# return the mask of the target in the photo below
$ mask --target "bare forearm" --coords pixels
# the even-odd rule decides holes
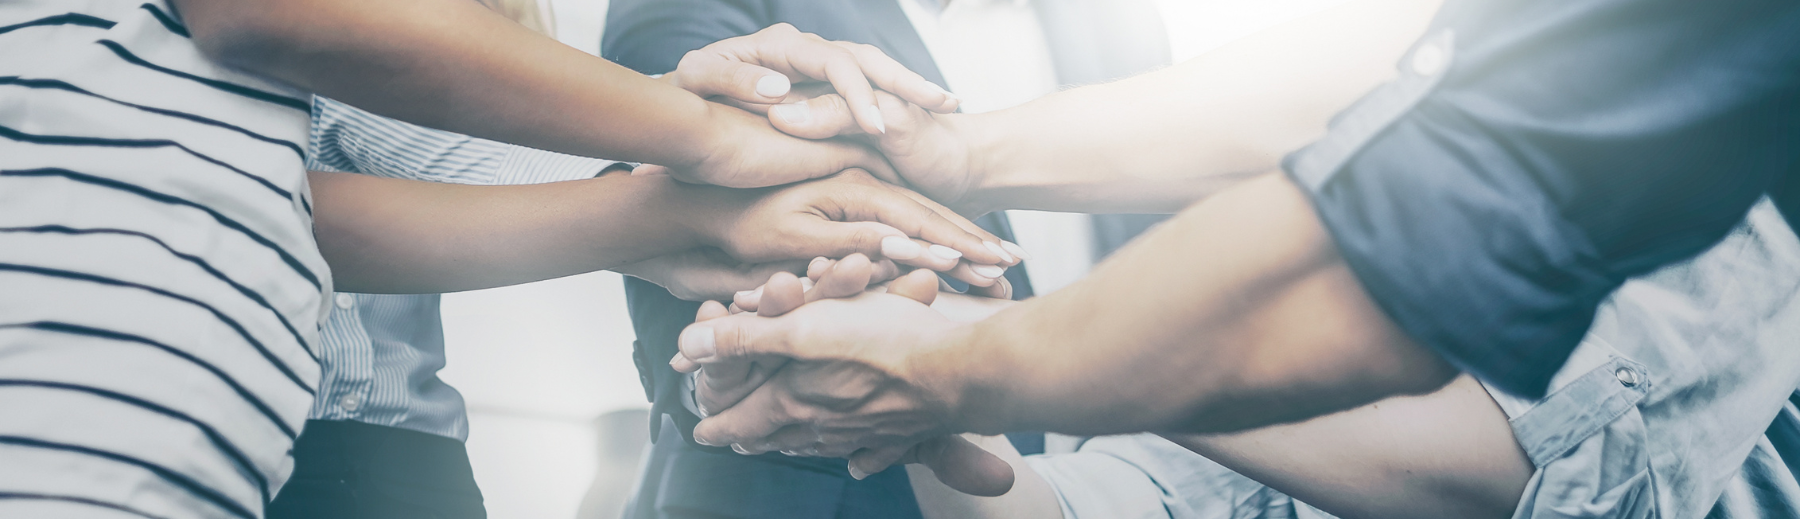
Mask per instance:
[[[1278,167],[1281,157],[1324,134],[1329,117],[1393,74],[1395,62],[1424,29],[1439,0],[1357,0],[1268,30],[1170,68],[1117,82],[1068,90],[1009,110],[967,117],[960,123],[971,140],[973,177],[983,180],[972,197],[981,209],[1035,209],[1082,212],[1174,212],[1241,179]]]
[[[1010,430],[1050,430],[1084,435],[1142,431],[1223,432],[1301,419],[1362,404],[1391,394],[1429,391],[1446,383],[1456,371],[1434,354],[1409,340],[1372,302],[1339,257],[1303,194],[1283,176],[1270,175],[1246,182],[1197,205],[1115,255],[1084,280],[1051,295],[1021,303],[956,335],[957,346],[921,359],[920,378],[929,381],[933,372],[956,373],[940,380],[966,381],[943,392],[963,396],[955,405],[966,429],[989,433]]]
[[[723,189],[683,185],[664,177],[608,176],[591,180],[520,186],[469,186],[390,179],[343,173],[311,173],[316,209],[315,233],[340,290],[376,293],[435,293],[500,286],[610,268],[706,244],[692,224],[720,200],[704,193],[725,194]]]
[[[1534,468],[1514,439],[1506,416],[1474,379],[1465,376],[1428,395],[1394,397],[1354,409],[1301,422],[1224,435],[1169,435],[1170,439],[1232,469],[1340,517],[1429,518],[1452,517],[1510,517]]]
[[[436,128],[574,154],[680,166],[698,162],[701,146],[672,146],[667,143],[696,143],[706,135],[708,105],[698,97],[536,34],[472,2],[457,0],[180,0],[179,5],[201,47],[223,62],[282,80],[380,114]]]

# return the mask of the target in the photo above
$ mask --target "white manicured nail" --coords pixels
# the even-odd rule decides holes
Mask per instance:
[[[879,133],[884,134],[886,133],[885,123],[879,108],[873,105],[868,105],[863,110],[867,119],[876,126]]]
[[[757,81],[756,88],[756,94],[770,98],[781,98],[788,94],[791,88],[791,83],[785,76],[777,75],[771,75],[763,77]]]
[[[809,278],[799,278],[799,282],[804,292],[808,292],[812,290],[815,285],[813,281]]]
[[[848,470],[851,476],[858,481],[866,479],[869,475],[868,473],[864,472],[853,464],[849,464]]]
[[[789,103],[776,105],[770,108],[771,112],[788,124],[797,125],[803,125],[811,122],[811,116],[810,107],[803,103]]]
[[[934,255],[946,259],[958,259],[962,257],[962,253],[951,248],[941,245],[934,244],[927,248]]]
[[[882,239],[881,244],[881,253],[888,258],[899,260],[907,260],[916,258],[923,252],[923,248],[916,242],[904,236],[890,236]]]
[[[983,242],[984,246],[997,255],[1001,257],[1003,261],[1010,262],[1014,261],[1013,257],[998,244],[991,242]]]
[[[1001,267],[992,265],[978,265],[971,268],[972,272],[979,276],[991,279],[995,279],[1004,275],[1005,269]]]
[[[1006,250],[1010,252],[1015,256],[1022,260],[1029,260],[1032,256],[1024,249],[1020,246],[1014,243],[1006,241],[1002,241],[1001,246]]]

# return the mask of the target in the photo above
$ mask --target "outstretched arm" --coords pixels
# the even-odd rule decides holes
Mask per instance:
[[[577,155],[662,164],[700,178],[730,179],[716,183],[745,187],[773,185],[833,174],[851,166],[884,172],[888,165],[865,148],[838,141],[806,141],[779,134],[760,117],[704,101],[699,96],[586,54],[531,31],[473,3],[459,0],[402,0],[375,2],[352,0],[178,0],[180,11],[200,47],[214,58],[383,115],[436,128]],[[886,57],[859,55],[784,27],[749,36],[762,39],[734,57],[738,63],[762,58],[769,67],[745,72],[775,77],[779,87],[760,94],[756,76],[730,86],[750,98],[778,99],[786,93],[787,81],[798,78],[825,79],[866,99],[872,91],[863,69],[877,79],[894,78],[901,83],[879,85],[927,106],[943,105],[944,96],[890,69],[901,68]]]
[[[500,286],[622,266],[653,257],[701,247],[717,248],[737,260],[750,263],[863,253],[942,271],[957,267],[958,261],[923,253],[922,243],[942,244],[970,255],[991,253],[983,243],[994,239],[964,221],[950,221],[914,198],[857,170],[785,187],[748,190],[681,183],[662,176],[611,175],[589,180],[518,186],[474,186],[391,179],[344,173],[312,173],[318,241],[341,290],[377,293],[434,293]]]
[[[1236,503],[1207,501],[1238,495],[1210,487],[1220,480],[1194,476],[1197,471],[1234,471],[1313,507],[1341,517],[1419,518],[1510,518],[1534,469],[1512,436],[1506,416],[1477,382],[1465,376],[1428,395],[1392,397],[1361,407],[1300,422],[1225,435],[1167,435],[1170,440],[1196,452],[1122,448],[1130,443],[1104,445],[1100,453],[1086,452],[1094,443],[1071,455],[1041,455],[1028,465],[1003,438],[971,440],[1012,464],[1018,476],[1011,492],[999,497],[980,497],[959,492],[931,478],[921,466],[907,466],[921,507],[927,518],[1010,519],[1064,519],[1058,495],[1069,501],[1076,517],[1107,517],[1114,499],[1149,496],[1184,502],[1196,509]],[[1086,478],[1065,478],[1052,485],[1036,472],[1038,466],[1077,473],[1095,469],[1084,456],[1106,457],[1109,469],[1130,472],[1093,474]],[[1271,509],[1266,517],[1291,517],[1292,508]],[[1109,442],[1154,442],[1128,435]],[[1108,493],[1140,489],[1119,497]]]
[[[752,451],[818,447],[822,454],[850,455],[863,472],[873,472],[900,458],[912,442],[950,432],[1028,430],[1097,434],[1143,431],[1223,432],[1298,420],[1367,403],[1392,394],[1428,392],[1446,383],[1457,371],[1436,354],[1412,341],[1375,306],[1338,254],[1304,194],[1284,176],[1270,175],[1242,184],[1195,206],[1120,252],[1084,280],[1051,295],[1023,302],[974,325],[954,323],[918,303],[880,294],[814,303],[777,318],[738,315],[693,325],[682,335],[681,352],[699,365],[768,356],[859,366],[868,383],[845,385],[843,379],[802,381],[780,386],[766,385],[695,428],[696,439],[713,445],[740,444]]]
[[[1267,30],[1169,68],[1120,81],[1056,93],[1010,109],[975,115],[930,113],[890,96],[878,96],[890,131],[873,139],[912,187],[968,215],[1003,209],[1033,209],[1072,212],[1173,212],[1239,181],[1278,167],[1281,156],[1323,135],[1331,116],[1394,74],[1396,60],[1421,35],[1440,0],[1355,0]],[[772,123],[781,130],[813,139],[859,131],[841,97],[825,95],[802,104],[780,105],[770,112]]]

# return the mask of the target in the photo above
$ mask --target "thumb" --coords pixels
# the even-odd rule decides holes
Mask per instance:
[[[960,435],[947,435],[927,440],[902,451],[891,449],[862,449],[850,456],[849,466],[853,476],[879,472],[894,463],[917,463],[928,467],[940,481],[954,490],[975,496],[992,497],[1006,494],[1014,484],[1015,476],[1012,466],[999,457],[981,448]]]
[[[797,137],[809,139],[823,139],[844,135],[853,135],[865,133],[853,117],[844,98],[836,94],[831,94],[813,98],[803,102],[780,104],[770,107],[768,114],[771,124],[781,131]]]
[[[870,221],[843,222],[821,219],[810,219],[798,224],[786,236],[789,243],[784,251],[770,252],[791,257],[817,257],[844,258],[857,253],[872,257],[882,257],[882,240],[889,237],[908,238],[907,234],[892,226],[882,223]]]
[[[791,80],[785,75],[767,68],[726,58],[710,53],[692,53],[684,58],[675,72],[665,77],[671,84],[702,97],[720,96],[746,103],[764,104],[777,103],[786,97],[792,87]]]
[[[791,356],[791,345],[789,328],[782,326],[780,320],[743,313],[691,324],[679,335],[678,344],[681,356],[698,365],[702,365],[739,360],[768,355]]]

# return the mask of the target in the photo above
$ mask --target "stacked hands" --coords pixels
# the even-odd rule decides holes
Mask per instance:
[[[682,334],[674,369],[695,375],[695,398],[705,418],[694,431],[695,441],[751,454],[778,451],[791,455],[847,457],[851,474],[859,479],[897,463],[924,463],[952,488],[978,495],[1001,495],[1013,485],[1011,466],[955,434],[953,391],[933,391],[928,384],[907,378],[908,351],[959,330],[947,313],[969,321],[1005,308],[1012,289],[1001,275],[1027,255],[1018,245],[999,240],[959,214],[983,210],[967,196],[976,183],[963,141],[941,114],[955,111],[959,100],[868,45],[826,41],[783,24],[691,52],[662,80],[712,100],[709,109],[758,117],[793,141],[747,142],[768,136],[723,137],[719,152],[690,165],[641,165],[633,176],[666,175],[687,184],[721,186],[722,212],[701,217],[712,246],[644,261],[618,270],[662,284],[683,299],[705,300],[696,323]],[[939,293],[938,272],[970,284],[969,294]]]

